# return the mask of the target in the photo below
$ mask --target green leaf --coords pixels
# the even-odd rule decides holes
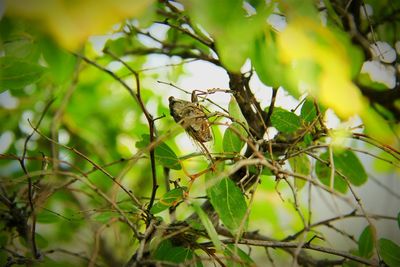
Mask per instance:
[[[252,55],[251,59],[258,76],[265,85],[277,88],[281,85],[285,75],[284,68],[280,61],[278,57],[278,50],[276,42],[276,34],[271,30],[267,30],[264,34],[260,36],[253,42],[254,46]]]
[[[242,126],[236,123],[232,123],[226,130],[223,137],[223,148],[225,152],[228,152],[239,153],[240,151],[243,147],[245,143],[240,137],[239,135],[241,135],[245,134],[244,137],[246,137],[246,133],[243,129]]]
[[[180,246],[174,246],[171,240],[169,239],[168,239],[161,242],[155,251],[153,257],[157,260],[164,261],[168,261],[174,263],[183,263],[189,260],[193,260],[194,255],[193,251],[191,249]]]
[[[206,32],[214,39],[217,52],[220,59],[225,68],[232,72],[240,72],[240,69],[250,55],[252,48],[251,46],[256,36],[262,32],[265,26],[265,21],[268,15],[273,9],[272,7],[261,10],[249,18],[244,11],[242,7],[244,1],[236,0],[219,0],[221,1],[205,0],[200,1],[194,0],[187,0],[185,3],[185,8],[195,23],[199,23]]]
[[[128,38],[124,37],[121,37],[116,39],[111,39],[107,40],[106,45],[105,43],[104,50],[105,50],[118,57],[122,57],[129,46],[129,42]]]
[[[44,58],[49,66],[49,72],[52,78],[56,83],[61,84],[70,81],[74,72],[75,68],[76,61],[76,57],[67,51],[61,48],[55,43],[49,39],[44,39],[41,44]]]
[[[202,223],[215,247],[218,251],[222,251],[222,246],[217,233],[214,226],[211,221],[207,215],[199,205],[195,202],[191,203],[195,211],[198,215]]]
[[[300,118],[305,122],[308,123],[312,123],[317,117],[317,110],[314,101],[311,99],[307,98],[305,102],[303,103],[300,114]],[[323,116],[325,111],[326,111],[326,108],[322,106],[318,103],[317,105],[318,105],[319,110],[322,114],[319,116]]]
[[[3,47],[5,56],[8,56],[22,59],[23,60],[32,62],[37,61],[40,55],[40,50],[35,37],[31,36],[29,33],[26,32],[22,33],[17,33],[6,40],[3,39]]]
[[[304,154],[300,154],[300,155],[289,159],[289,163],[293,172],[307,176],[310,174],[311,170],[311,163],[308,157]],[[306,183],[306,181],[301,179],[295,178],[295,186],[299,189],[301,189]]]
[[[171,169],[180,170],[181,166],[179,160],[174,152],[168,145],[163,142],[161,142],[155,149],[155,158],[158,163],[166,167]],[[146,135],[142,135],[143,140],[139,142],[136,143],[136,147],[140,149],[142,149],[149,145],[149,135],[145,134]]]
[[[0,70],[1,68],[0,77],[0,93],[8,89],[21,89],[27,85],[37,82],[41,78],[45,71],[45,68],[37,64],[32,63],[21,59],[10,57],[0,57]]]
[[[400,266],[400,248],[397,244],[390,240],[383,238],[379,240],[379,248],[380,254],[386,264],[391,267],[395,267]]]
[[[37,233],[35,233],[35,236],[36,242],[39,248],[45,248],[49,245],[49,241],[41,235]]]
[[[111,219],[116,218],[120,215],[116,212],[110,211],[104,211],[106,212],[102,212],[93,217],[93,220],[96,221],[103,223],[106,223],[110,221]]]
[[[182,200],[184,196],[184,194],[187,188],[185,187],[179,187],[181,188],[176,188],[170,191],[169,191],[162,196],[159,201],[154,204],[150,211],[151,211],[152,214],[156,214],[161,212],[169,208],[174,206]]]
[[[234,182],[228,178],[224,178],[207,189],[207,194],[214,208],[218,214],[221,220],[224,224],[231,232],[233,235],[237,234],[247,209],[247,205],[243,194],[240,189],[236,186]],[[211,175],[206,175],[206,180],[211,183],[213,183]]]
[[[358,240],[358,247],[359,255],[366,258],[370,258],[372,256],[373,252],[374,245],[375,229],[371,228],[370,224],[369,226],[365,227]]]
[[[244,251],[232,244],[228,244],[225,249],[224,252],[225,257],[226,255],[227,261],[227,266],[233,267],[240,266],[255,266],[255,264],[253,260]]]
[[[60,218],[61,217],[56,214],[47,210],[43,210],[37,215],[36,220],[39,223],[46,224],[50,224],[59,222]]]
[[[278,131],[286,133],[292,133],[299,129],[301,126],[301,121],[299,117],[295,114],[284,109],[283,108],[275,107],[272,114],[271,118],[272,126],[274,126]]]
[[[241,111],[241,110],[235,98],[232,96],[228,106],[229,114],[232,117],[237,121],[233,122],[230,126],[225,132],[223,138],[223,148],[225,152],[234,152],[239,153],[243,147],[245,143],[238,135],[239,134],[244,137],[248,137],[247,131],[243,127],[248,128],[247,122]],[[235,130],[231,129],[234,128]]]
[[[313,142],[313,138],[312,134],[308,133],[304,135],[303,141],[306,146],[310,146]]]
[[[180,31],[179,30],[174,28],[170,28],[167,32],[167,42],[175,44],[175,47],[172,47],[172,52],[179,53],[185,52],[187,47],[194,47],[205,54],[211,53],[209,47],[189,36],[184,34]]]
[[[330,182],[331,168],[330,168],[318,160],[316,163],[315,170],[316,174],[318,178],[324,185],[329,186],[330,186]],[[343,180],[343,178],[336,174],[334,176],[334,189],[342,193],[346,193],[348,189],[347,183]],[[328,152],[326,152],[322,154],[321,153],[320,157],[322,160],[329,161],[329,156]],[[335,167],[336,169],[336,165],[335,163]]]
[[[372,80],[370,74],[368,73],[360,73],[358,77],[358,80],[360,84],[368,87],[369,88],[379,91],[384,91],[388,90],[388,85],[377,81]]]
[[[363,166],[357,156],[351,150],[346,150],[339,154],[335,153],[334,152],[334,156],[335,168],[347,177],[350,183],[354,185],[359,186],[363,184],[367,181],[368,177]]]
[[[357,157],[351,150],[346,150],[338,154],[334,152],[333,157],[336,172],[337,170],[346,177],[351,184],[358,186],[362,185],[366,182],[368,177],[365,171],[363,166]],[[322,183],[329,186],[330,180],[330,175],[331,169],[321,162],[317,161],[316,166],[316,173],[318,177]],[[345,193],[347,190],[347,184],[342,177],[335,173],[334,184],[334,188],[340,192]],[[330,160],[328,152],[326,152],[322,154],[321,153],[320,158],[326,161]]]
[[[307,99],[302,106],[300,116],[305,122],[311,123],[317,116],[317,112],[314,104],[312,100]]]
[[[239,105],[234,97],[232,96],[228,107],[229,115],[235,119],[236,119],[237,122],[240,122],[248,129],[247,121],[242,113]]]

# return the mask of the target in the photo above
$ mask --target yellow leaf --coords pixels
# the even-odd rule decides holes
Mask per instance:
[[[323,105],[330,107],[337,113],[337,115],[343,118],[348,118],[353,115],[358,114],[362,111],[364,106],[364,102],[361,94],[358,88],[349,80],[347,80],[340,76],[329,75],[328,73],[323,73],[320,78],[320,87],[317,96]]]
[[[380,141],[389,144],[395,144],[393,133],[386,121],[373,110],[369,105],[368,101],[362,95],[359,89],[353,83],[351,79],[351,71],[352,59],[348,47],[350,44],[345,42],[341,35],[315,21],[304,17],[294,19],[278,37],[279,55],[282,62],[288,66],[288,77],[293,79],[298,88],[306,87],[305,89],[312,95],[318,98],[322,104],[333,109],[338,116],[345,119],[357,114],[361,117],[365,126],[367,134]],[[307,66],[317,66],[317,71],[309,73],[303,73],[311,68]]]
[[[282,62],[292,66],[291,78],[294,78],[298,85],[305,84],[309,85],[307,89],[309,93],[318,98],[322,104],[332,108],[340,117],[347,118],[361,112],[366,103],[358,89],[351,81],[351,60],[348,54],[346,46],[341,41],[330,29],[313,20],[303,17],[304,18],[293,20],[280,35],[278,39],[278,44],[280,48],[280,55]],[[313,78],[316,81],[313,87],[304,79],[303,66],[304,62],[311,62],[318,66],[320,70]]]
[[[111,29],[111,26],[127,18],[140,16],[149,6],[154,0],[120,0],[116,1],[108,0],[84,0],[80,1],[74,0],[6,0],[6,14],[35,21],[56,39],[60,45],[69,50],[75,50],[84,43],[90,35],[101,34]]]

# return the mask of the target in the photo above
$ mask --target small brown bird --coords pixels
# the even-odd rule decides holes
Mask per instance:
[[[212,135],[210,130],[210,126],[208,121],[206,113],[204,111],[204,107],[199,104],[175,98],[171,96],[169,99],[169,103],[170,113],[176,122],[181,124],[192,138],[201,143],[204,143],[212,140]]]

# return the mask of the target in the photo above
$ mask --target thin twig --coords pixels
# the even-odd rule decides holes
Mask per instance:
[[[155,139],[155,126],[153,117],[147,109],[143,101],[141,94],[141,89],[139,73],[133,69],[124,61],[106,49],[104,52],[122,64],[134,75],[136,84],[136,91],[135,98],[138,102],[141,108],[143,113],[145,116],[149,126],[149,143],[153,143]],[[156,195],[157,190],[159,186],[157,181],[157,177],[155,159],[155,152],[153,147],[149,151],[150,155],[150,159],[152,176],[152,188],[151,197],[148,206],[148,211],[149,213],[152,206],[153,206]]]
[[[40,125],[44,117],[51,105],[55,99],[51,99],[46,105],[35,127],[32,127],[33,131],[29,134],[25,140],[24,144],[23,153],[19,161],[21,167],[23,171],[28,177],[28,200],[31,212],[31,218],[32,222],[30,235],[28,239],[31,243],[31,245],[33,256],[36,259],[40,258],[40,254],[38,252],[36,241],[36,218],[35,209],[33,201],[33,197],[34,191],[32,184],[32,180],[25,165],[25,159],[27,152],[27,146],[29,141],[32,137],[37,129]],[[30,123],[29,118],[28,121]]]
[[[355,261],[361,263],[371,266],[376,266],[377,262],[373,260],[366,259],[352,254],[345,251],[336,250],[331,248],[320,246],[315,245],[308,243],[304,243],[306,244],[301,245],[301,248],[306,249],[323,252],[329,254],[338,256]],[[238,241],[241,244],[255,246],[267,247],[278,248],[296,248],[300,245],[295,242],[268,241],[264,240],[248,239],[242,239]],[[236,239],[230,238],[220,241],[226,244],[234,244]],[[200,244],[203,246],[208,247],[213,247],[213,242],[208,242]]]

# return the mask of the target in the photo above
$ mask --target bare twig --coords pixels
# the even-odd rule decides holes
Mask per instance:
[[[36,241],[36,218],[35,209],[33,201],[33,195],[34,193],[32,184],[32,180],[25,165],[25,159],[27,152],[27,146],[29,141],[32,137],[40,125],[44,117],[51,105],[55,99],[51,99],[47,104],[44,109],[35,127],[33,127],[33,131],[29,134],[25,140],[24,144],[23,153],[20,159],[19,158],[20,165],[23,171],[28,177],[28,200],[31,212],[31,220],[32,222],[30,235],[28,239],[31,243],[31,245],[33,256],[36,259],[40,258],[41,255],[38,252]],[[30,123],[29,118],[28,121]]]
[[[330,248],[321,246],[313,245],[309,243],[306,243],[300,246],[301,248],[306,249],[323,252],[324,253],[334,255],[348,259],[371,266],[376,266],[377,262],[373,260],[366,259],[349,253],[344,251],[337,250]],[[267,247],[278,248],[296,248],[300,245],[295,242],[270,241],[265,240],[249,239],[243,239],[239,240],[240,245],[241,244],[255,246]],[[226,244],[231,244],[235,243],[235,239],[231,238],[230,239],[220,240]],[[205,247],[209,246],[213,246],[213,242],[208,242],[200,244]]]

